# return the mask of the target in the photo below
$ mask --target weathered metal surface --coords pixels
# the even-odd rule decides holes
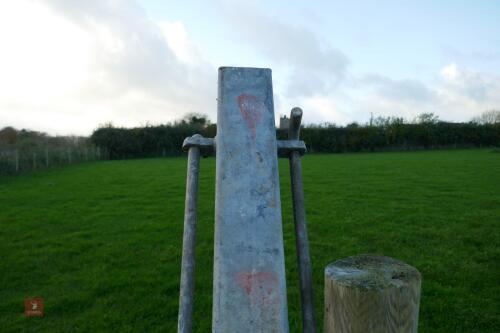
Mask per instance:
[[[194,134],[193,136],[185,138],[182,147],[183,151],[188,151],[190,147],[198,147],[203,157],[211,156],[215,155],[215,140],[212,138],[206,138],[198,134]]]
[[[309,249],[309,245],[304,200],[301,165],[300,155],[300,151],[292,151],[289,155],[293,206],[296,242],[297,259],[298,263],[302,313],[303,333],[311,333],[316,332],[316,325],[314,311],[314,307],[312,275],[312,270]],[[291,112],[289,127],[289,140],[299,140],[300,126],[303,111],[299,108],[293,108]]]
[[[218,104],[218,133],[216,139],[217,152],[216,161],[216,209],[214,269],[213,332],[220,333],[247,332],[288,332],[286,289],[280,198],[271,73],[270,69],[224,67],[219,69]]]
[[[215,156],[216,152],[215,146],[215,140],[212,138],[206,138],[198,134],[186,138],[183,143],[182,149],[187,152],[190,147],[198,147],[203,157]],[[292,151],[297,151],[300,155],[304,155],[306,151],[306,146],[304,142],[300,140],[277,140],[277,151],[278,157],[288,158]]]
[[[291,110],[290,119],[288,137],[289,140],[299,140],[300,134],[300,130],[302,115],[303,114],[302,109],[298,108],[299,107],[295,107]]]
[[[295,151],[299,153],[299,155],[304,155],[306,151],[306,146],[304,142],[305,141],[295,140],[277,140],[278,157],[288,158],[289,157],[291,152]]]
[[[195,253],[196,229],[196,222],[197,216],[196,212],[198,188],[199,165],[200,155],[200,149],[195,146],[189,148],[187,176],[184,221],[183,248],[182,259],[180,289],[178,323],[178,333],[192,333],[192,321],[194,293]]]

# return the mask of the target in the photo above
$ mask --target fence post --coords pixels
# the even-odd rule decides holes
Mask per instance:
[[[49,154],[48,149],[46,146],[45,153],[46,163],[46,167],[49,168]]]
[[[19,173],[19,152],[17,148],[15,151],[15,170],[16,174]]]
[[[339,260],[327,266],[325,270],[325,292],[324,333],[364,333],[387,332],[414,333],[418,332],[418,320],[421,282],[421,276],[417,269],[402,262],[388,257],[365,255],[358,255]]]
[[[70,164],[72,163],[71,150],[69,147],[67,151],[68,157],[68,163]]]
[[[33,153],[33,169],[35,172],[37,168],[36,161],[36,153]]]

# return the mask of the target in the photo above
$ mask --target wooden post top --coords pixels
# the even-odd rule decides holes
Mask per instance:
[[[364,289],[384,289],[392,286],[399,287],[405,284],[408,284],[415,280],[420,280],[420,274],[417,269],[401,261],[389,257],[369,255],[363,255],[353,256],[336,261],[325,268],[325,276],[336,281],[339,284],[345,287],[352,287]]]

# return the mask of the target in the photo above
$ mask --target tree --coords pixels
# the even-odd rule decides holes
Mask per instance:
[[[10,127],[6,127],[1,130],[0,131],[0,143],[13,144],[15,144],[18,140],[18,133],[14,128],[9,126]]]
[[[190,125],[198,125],[204,127],[210,124],[210,122],[207,115],[196,113],[188,113],[183,117],[182,122],[187,124]]]
[[[491,124],[500,123],[500,110],[487,110],[489,111],[485,111],[480,115],[473,118],[472,117],[472,121],[473,123],[482,124]]]
[[[421,113],[416,117],[416,121],[415,122],[419,124],[435,124],[439,122],[439,117],[433,113]]]

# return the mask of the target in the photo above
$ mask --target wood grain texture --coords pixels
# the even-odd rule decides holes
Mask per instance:
[[[325,308],[324,333],[414,333],[418,331],[418,320],[421,280],[421,276],[417,269],[402,262],[388,257],[365,255],[361,255],[339,260],[327,266],[325,270]]]

